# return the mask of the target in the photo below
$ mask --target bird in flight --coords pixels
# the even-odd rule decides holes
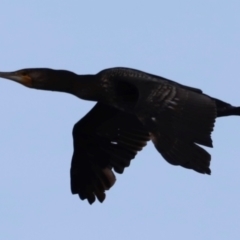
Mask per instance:
[[[71,190],[73,194],[78,194],[81,200],[87,199],[91,205],[97,199],[102,203],[106,197],[105,191],[110,189],[114,184],[116,180],[114,172],[123,173],[124,169],[129,166],[131,161],[150,139],[157,150],[168,163],[190,169],[203,174],[211,174],[210,165],[211,155],[200,146],[212,147],[211,131],[213,131],[215,119],[219,117],[234,115],[240,115],[240,107],[235,107],[218,99],[206,95],[199,89],[183,85],[165,78],[129,68],[112,68],[101,71],[94,75],[78,75],[72,72],[64,70],[56,70],[45,68],[30,68],[11,72],[0,72],[0,77],[12,80],[28,87],[43,90],[59,91],[69,93],[79,98],[97,102],[95,106],[80,120],[73,127],[73,139],[74,149],[70,171],[71,183]]]

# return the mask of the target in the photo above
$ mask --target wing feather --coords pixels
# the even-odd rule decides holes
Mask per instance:
[[[159,97],[155,88],[154,96],[148,98],[151,104],[145,102],[145,108],[143,105],[144,100],[140,100],[138,112],[141,120],[149,131],[151,132],[151,138],[156,148],[166,161],[174,165],[179,165],[197,171],[197,172],[210,174],[209,166],[211,157],[204,149],[197,145],[198,144],[209,147],[212,147],[211,133],[213,129],[216,116],[216,106],[214,101],[209,97],[203,94],[174,86],[169,86],[169,92],[164,101],[159,101],[160,95]],[[146,108],[146,103],[149,106]]]
[[[85,117],[75,124],[73,131],[74,147],[74,151],[72,159],[71,172],[71,189],[73,194],[78,194],[81,200],[87,199],[90,204],[94,202],[96,198],[101,202],[105,200],[105,191],[111,188],[114,184],[116,179],[113,170],[118,173],[122,173],[125,167],[129,166],[131,161],[135,156],[146,144],[150,137],[149,133],[146,130],[136,116],[127,114],[109,106],[97,103],[94,107]]]

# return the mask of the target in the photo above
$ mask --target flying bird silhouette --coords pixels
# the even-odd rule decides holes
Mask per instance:
[[[106,198],[105,191],[110,189],[114,184],[116,179],[114,173],[123,173],[124,169],[129,166],[130,162],[150,139],[164,159],[171,164],[194,170],[200,173],[210,174],[210,154],[199,146],[212,147],[211,133],[213,130],[215,119],[219,117],[233,115],[240,115],[240,107],[236,107],[205,94],[199,89],[183,85],[165,78],[129,68],[112,68],[101,71],[95,75],[78,75],[69,71],[44,68],[33,68],[20,70],[13,72],[0,72],[0,77],[12,80],[31,88],[64,92],[72,94],[82,99],[98,102],[90,112],[74,125],[73,131],[74,149],[70,171],[71,179],[71,190],[73,194],[78,194],[81,200],[87,199],[91,205],[97,198],[101,203]]]

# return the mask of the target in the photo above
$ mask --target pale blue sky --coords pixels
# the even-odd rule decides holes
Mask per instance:
[[[73,147],[71,133],[73,125],[91,109],[93,103],[83,101],[67,94],[33,90],[0,78],[0,162],[0,239],[48,240],[57,239],[121,240],[170,239],[240,239],[240,118],[236,117],[222,118],[217,121],[213,135],[214,149],[208,149],[212,156],[212,176],[203,175],[178,167],[171,166],[161,157],[150,143],[136,158],[123,175],[117,175],[117,183],[107,194],[107,198],[103,204],[97,203],[91,206],[85,201],[81,201],[70,193],[69,170]],[[184,84],[203,89],[205,93],[236,105],[240,105],[240,26],[240,2],[236,0],[166,1],[110,1],[58,1],[2,0],[0,19],[0,71],[10,71],[28,67],[45,67],[70,70],[80,74],[95,73],[105,68],[120,66],[131,67],[166,77]]]

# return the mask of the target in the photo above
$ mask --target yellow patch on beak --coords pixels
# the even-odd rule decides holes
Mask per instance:
[[[32,87],[32,81],[31,77],[27,75],[23,75],[22,77],[21,75],[21,80],[19,82],[28,87]]]
[[[19,83],[28,87],[32,87],[32,79],[29,75],[20,73],[18,72],[0,72],[0,78],[3,78],[11,80]]]

